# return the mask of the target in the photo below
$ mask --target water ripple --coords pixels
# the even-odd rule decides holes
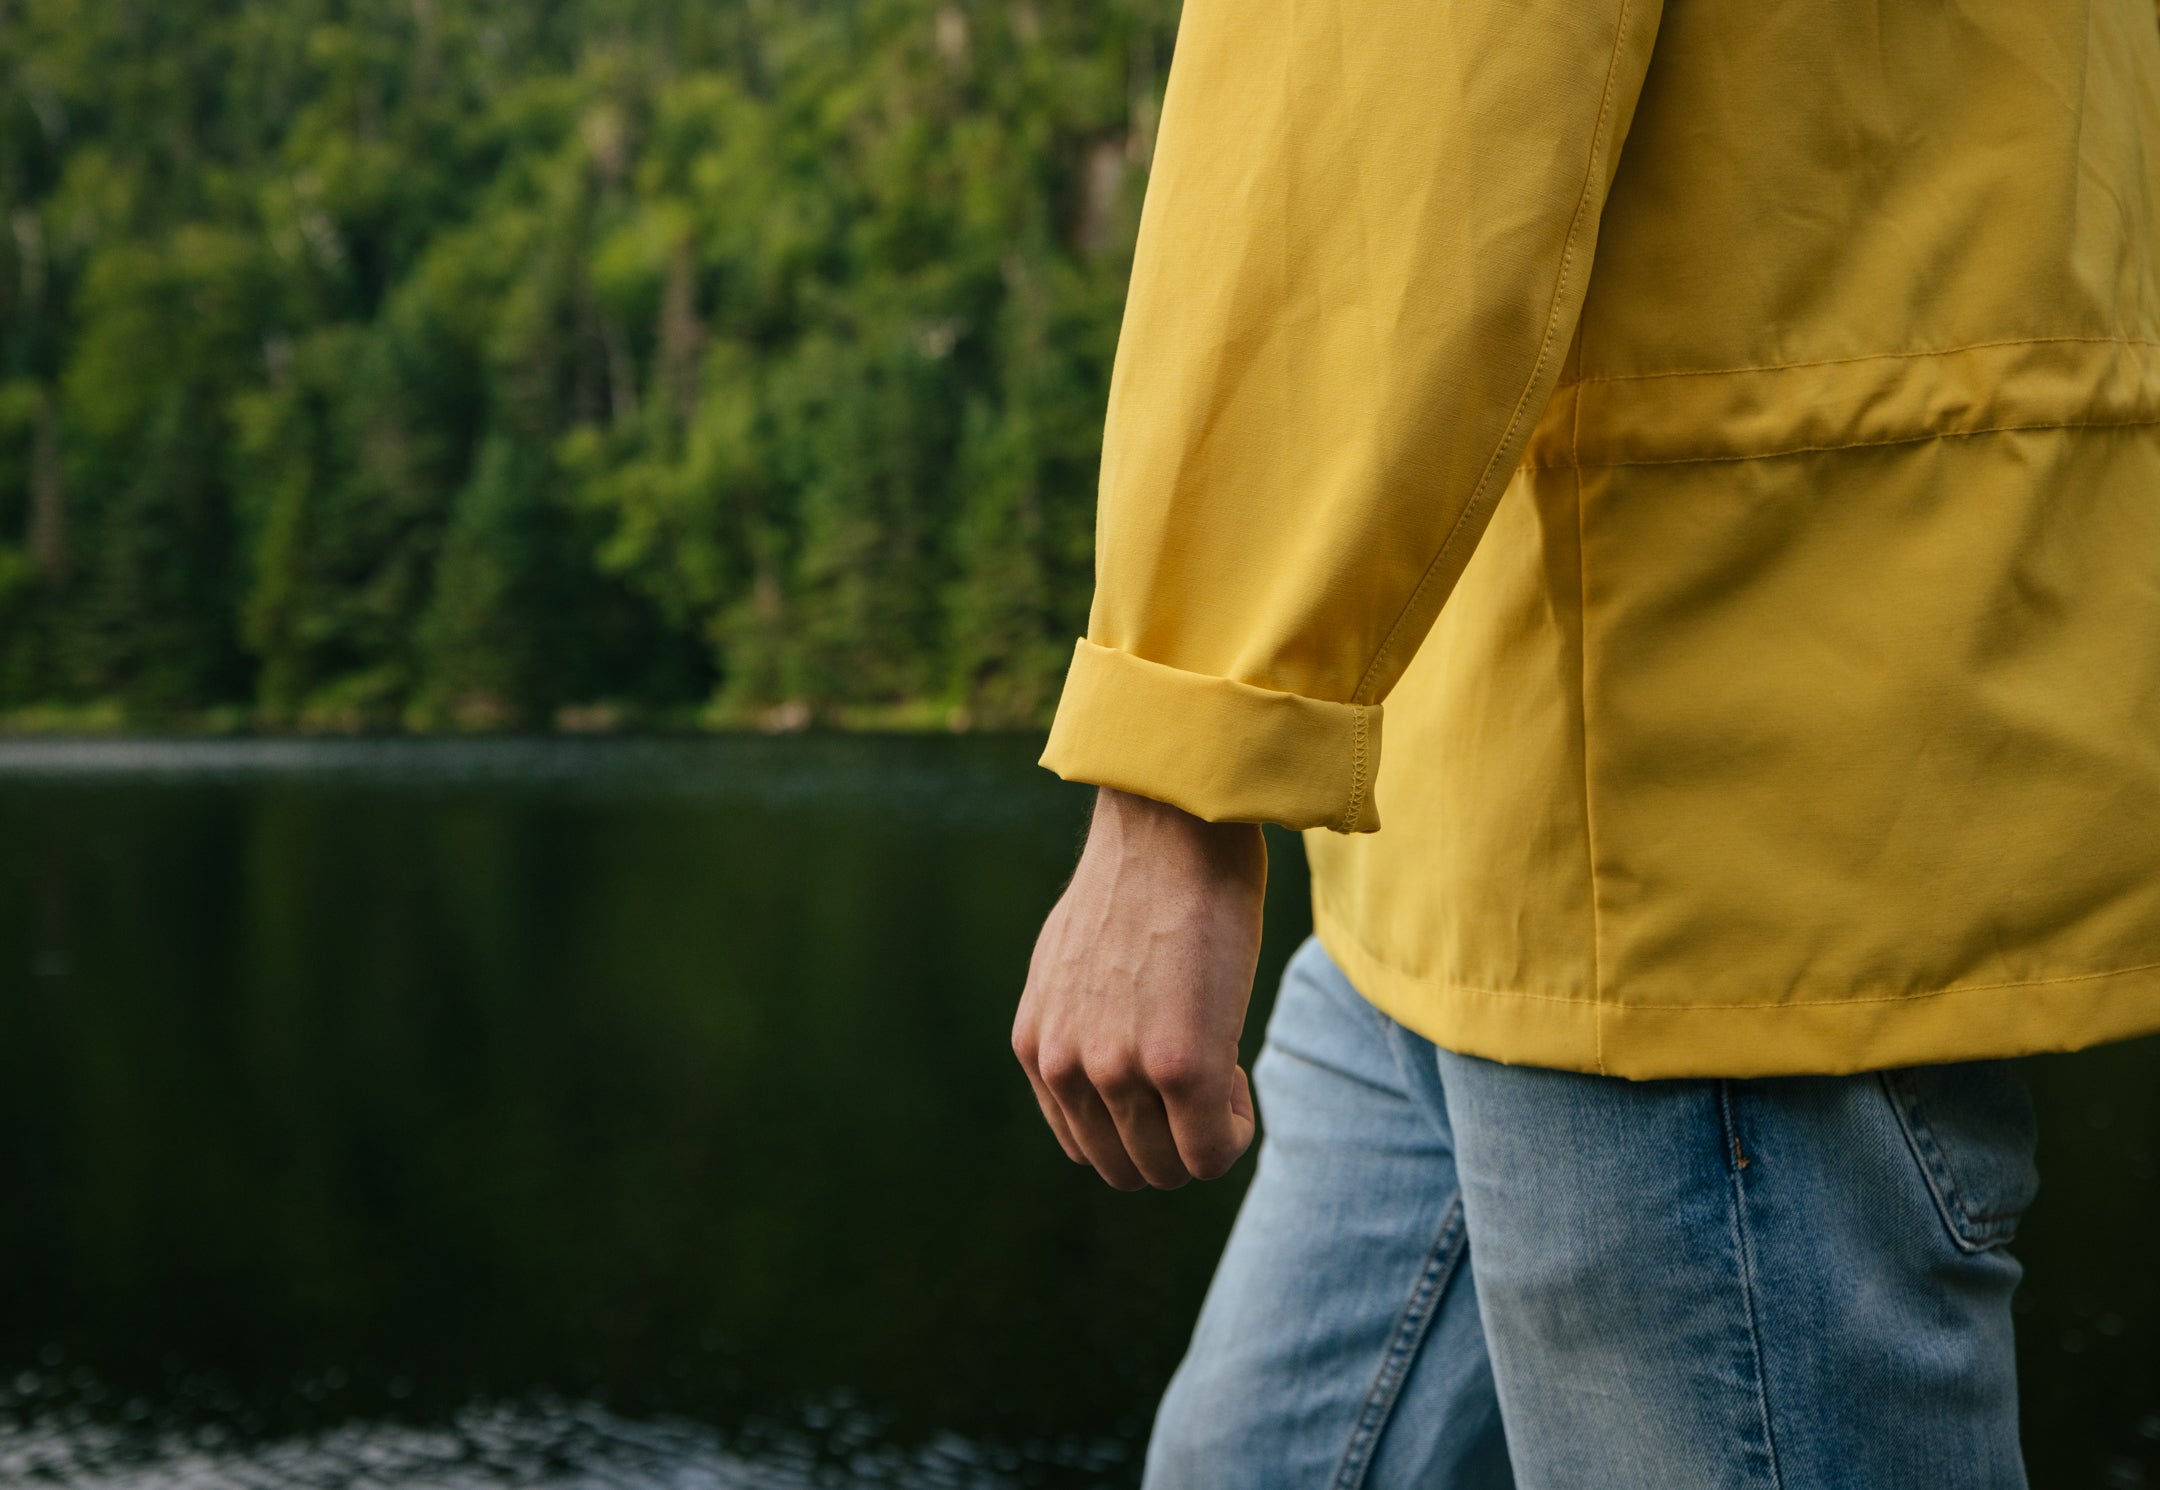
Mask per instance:
[[[72,1411],[0,1424],[0,1482],[12,1486],[61,1485],[80,1490],[506,1490],[863,1490],[1006,1490],[1021,1483],[1019,1453],[988,1450],[952,1434],[915,1448],[857,1447],[838,1465],[808,1437],[761,1442],[754,1453],[739,1452],[715,1429],[681,1420],[632,1421],[591,1403],[470,1406],[442,1428],[359,1422],[308,1435],[248,1443],[217,1426],[141,1431],[99,1422]],[[1123,1450],[1106,1444],[1066,1449],[1051,1456],[1075,1467],[1107,1469]]]

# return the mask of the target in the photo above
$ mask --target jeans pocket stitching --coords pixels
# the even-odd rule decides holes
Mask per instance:
[[[1960,1187],[1954,1169],[1927,1120],[1918,1096],[1895,1070],[1879,1072],[1887,1099],[1920,1169],[1939,1217],[1954,1244],[1965,1253],[1976,1253],[2004,1243],[2012,1237],[2023,1211],[1975,1213]]]
[[[1464,1252],[1465,1230],[1461,1198],[1458,1194],[1444,1216],[1439,1232],[1390,1335],[1378,1372],[1357,1419],[1332,1483],[1336,1490],[1357,1490],[1365,1484],[1374,1452],[1417,1351],[1428,1332],[1441,1298]]]

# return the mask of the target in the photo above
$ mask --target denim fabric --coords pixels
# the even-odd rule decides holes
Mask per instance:
[[[1147,1449],[1148,1490],[1405,1487],[1427,1490],[2012,1490],[2025,1484],[2018,1444],[2010,1301],[2021,1267],[2004,1247],[2035,1190],[2033,1109],[2014,1065],[1987,1061],[1852,1076],[1634,1081],[1489,1062],[1440,1050],[1367,1004],[1313,940],[1289,965],[1254,1075],[1263,1134],[1256,1172]]]

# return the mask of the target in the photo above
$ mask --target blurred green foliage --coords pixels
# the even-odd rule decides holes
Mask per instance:
[[[147,723],[208,718],[272,728],[477,728],[629,723],[1042,721],[1085,613],[1101,413],[1176,8],[1166,0],[0,0],[0,720]]]

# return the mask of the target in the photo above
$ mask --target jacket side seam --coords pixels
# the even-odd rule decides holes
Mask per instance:
[[[2153,414],[2118,420],[2052,420],[2028,423],[1992,425],[1966,430],[1938,430],[1867,440],[1693,456],[1647,457],[1583,463],[1578,460],[1571,466],[1524,463],[1518,470],[1603,469],[1763,460],[1806,454],[1912,445],[1938,440],[1976,437],[2003,433],[2065,429],[2132,429],[2160,424],[2160,411]]]
[[[2092,50],[2093,0],[2084,0],[2080,31],[2080,49],[2075,133],[2069,157],[2079,168],[2073,178],[2078,184],[2077,189],[2082,193],[2084,186],[2083,164],[2090,89]]]
[[[1579,737],[1582,751],[1583,809],[1591,937],[1591,986],[1593,1050],[1597,1073],[1606,1074],[1604,1055],[1604,1013],[1602,991],[1602,937],[1590,760],[1588,672],[1588,597],[1586,519],[1584,507],[1582,469],[1579,458],[1582,399],[1572,400],[1571,445],[1577,545],[1578,609],[1576,620]],[[1583,344],[1578,344],[1578,356],[1583,355]]]
[[[1498,478],[1513,472],[1502,469],[1502,457],[1522,429],[1531,398],[1550,360],[1557,330],[1565,309],[1570,276],[1607,142],[1614,83],[1627,39],[1629,15],[1633,0],[1621,0],[1597,118],[1593,128],[1583,182],[1564,244],[1541,344],[1528,380],[1470,498],[1451,527],[1397,619],[1385,635],[1352,695],[1353,702],[1369,703],[1376,678],[1405,625],[1419,612],[1423,599],[1475,516],[1483,510]]]

